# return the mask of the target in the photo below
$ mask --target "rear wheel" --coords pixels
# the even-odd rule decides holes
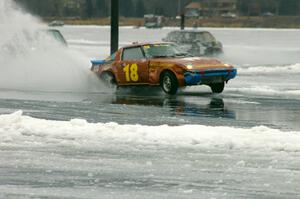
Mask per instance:
[[[109,88],[114,88],[116,87],[116,83],[115,78],[113,74],[109,72],[103,72],[100,76],[100,78],[103,82],[105,85],[106,86]]]
[[[222,93],[224,89],[225,85],[225,83],[223,82],[219,83],[215,83],[208,85],[210,86],[213,93]]]
[[[164,72],[161,77],[160,83],[162,88],[165,93],[173,95],[177,93],[178,87],[178,82],[176,77],[173,73],[169,72]]]

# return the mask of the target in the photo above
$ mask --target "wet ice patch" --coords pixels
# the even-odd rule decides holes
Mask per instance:
[[[128,125],[120,125],[116,123],[90,123],[81,119],[74,119],[70,121],[53,121],[33,118],[28,116],[23,116],[21,111],[14,113],[0,116],[0,146],[18,146],[27,147],[51,145],[56,146],[61,146],[70,145],[78,147],[99,147],[107,144],[116,146],[125,144],[131,147],[138,146],[150,146],[154,145],[158,147],[181,147],[209,149],[214,149],[218,148],[227,150],[240,149],[275,151],[300,152],[300,132],[293,131],[289,132],[284,132],[279,130],[261,126],[250,128],[216,127],[200,125],[170,126],[166,125],[160,126]],[[13,139],[13,143],[8,141]]]

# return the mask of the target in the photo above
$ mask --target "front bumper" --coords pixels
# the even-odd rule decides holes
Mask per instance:
[[[237,69],[213,69],[215,70],[196,71],[189,71],[184,73],[184,77],[185,85],[189,86],[190,85],[209,84],[213,83],[226,82],[236,77],[237,73]]]

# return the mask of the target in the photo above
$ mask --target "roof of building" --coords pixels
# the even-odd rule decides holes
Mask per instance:
[[[202,8],[202,4],[198,2],[193,2],[189,3],[185,8],[188,9],[198,9]]]

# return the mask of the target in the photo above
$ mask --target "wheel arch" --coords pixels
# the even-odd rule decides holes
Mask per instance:
[[[165,93],[173,95],[176,94],[179,86],[178,84],[178,80],[176,75],[173,71],[169,70],[165,69],[167,70],[162,71],[160,75],[160,85],[163,90]]]
[[[101,73],[98,73],[98,76],[101,80],[104,74],[108,74],[112,76],[114,80],[114,81],[117,85],[117,80],[115,74],[110,70],[103,70],[105,71],[101,71]]]
[[[173,74],[176,77],[177,81],[179,87],[184,87],[185,85],[183,72],[178,73],[178,70],[177,72],[175,67],[174,69],[172,68],[166,68],[162,70],[159,75],[159,83],[160,83],[162,76],[165,72],[169,72]]]
[[[114,73],[110,70],[104,70],[99,73],[99,77],[100,77],[104,74],[107,73],[113,76],[115,80],[116,78],[116,77]]]
[[[176,77],[177,81],[178,81],[178,80],[174,71],[168,68],[164,69],[160,72],[159,77],[159,82],[161,83],[162,78],[164,74],[168,72],[172,74]]]
[[[110,70],[103,70],[103,72],[102,70],[100,74],[108,73],[114,76],[115,76],[113,72]]]

